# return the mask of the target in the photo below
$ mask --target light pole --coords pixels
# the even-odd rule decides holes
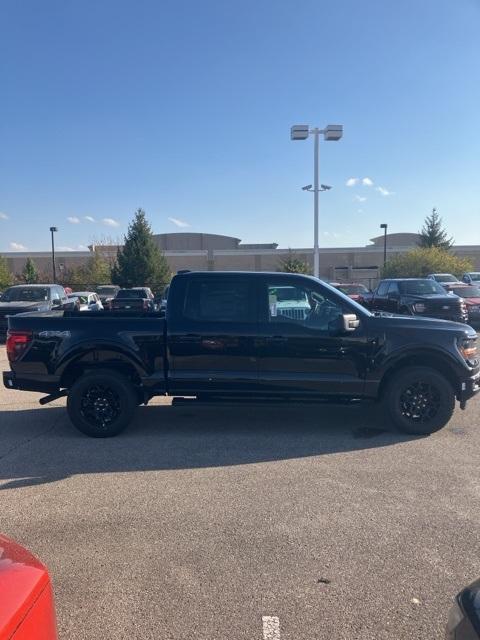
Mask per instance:
[[[50,227],[51,236],[52,258],[52,264],[53,280],[53,284],[56,284],[56,277],[55,256],[54,234],[54,233],[58,231],[58,227]]]
[[[385,269],[387,258],[387,234],[388,224],[384,223],[383,222],[380,226],[381,229],[384,229],[384,257],[383,264],[384,262],[384,267]]]
[[[327,190],[323,185],[319,189],[319,135],[323,134],[325,141],[336,141],[340,140],[343,134],[343,125],[328,125],[323,129],[316,128],[310,129],[310,125],[295,125],[291,127],[291,140],[306,140],[310,134],[314,136],[314,184],[313,189],[304,189],[314,192],[314,276],[319,278],[319,200],[318,196],[319,192]]]

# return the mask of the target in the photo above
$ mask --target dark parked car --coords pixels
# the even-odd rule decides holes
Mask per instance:
[[[68,302],[67,296],[63,287],[59,285],[47,284],[40,285],[28,284],[12,286],[3,293],[0,303],[0,337],[4,339],[7,329],[7,316],[21,313],[29,311],[49,311],[55,309],[64,309]]]
[[[117,293],[115,297],[111,302],[111,310],[131,310],[154,311],[156,307],[153,293],[148,287],[136,287],[135,288],[125,289],[120,289]]]
[[[388,312],[396,314],[413,315],[449,320],[459,322],[467,322],[468,316],[465,302],[457,296],[450,294],[438,283],[431,279],[413,279],[385,279],[380,282],[374,292],[369,304],[371,310]]]
[[[375,315],[334,288],[309,276],[281,273],[201,272],[175,275],[170,286],[166,317],[159,313],[33,313],[9,318],[7,349],[11,370],[3,374],[6,388],[44,392],[43,404],[66,394],[69,415],[78,430],[99,438],[118,434],[131,422],[138,405],[157,395],[192,396],[211,401],[228,398],[246,401],[259,400],[381,400],[392,422],[407,433],[427,434],[442,428],[452,416],[456,398],[464,409],[469,398],[480,391],[480,364],[477,353],[477,333],[467,325],[422,318]],[[307,313],[288,315],[280,303],[287,288],[295,290],[294,300],[307,300]]]

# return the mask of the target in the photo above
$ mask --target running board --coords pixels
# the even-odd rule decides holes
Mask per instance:
[[[67,395],[69,391],[65,390],[62,390],[55,393],[43,397],[39,400],[39,404],[43,406],[49,403]]]

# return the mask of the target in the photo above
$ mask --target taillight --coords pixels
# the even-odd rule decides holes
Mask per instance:
[[[148,300],[144,300],[143,303],[143,308],[144,310],[148,310],[150,307],[149,302]]]
[[[7,339],[6,346],[7,356],[10,362],[18,360],[25,350],[32,339],[32,333],[27,331],[7,331]]]

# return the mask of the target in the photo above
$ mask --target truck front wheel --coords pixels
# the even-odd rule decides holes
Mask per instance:
[[[76,428],[86,435],[93,437],[109,437],[117,435],[126,428],[133,418],[138,402],[134,387],[127,378],[112,370],[86,372],[73,385],[68,393],[67,408],[70,419]]]
[[[441,374],[429,367],[414,366],[402,369],[389,380],[384,400],[389,417],[398,429],[409,434],[427,435],[439,430],[447,424],[452,416],[455,406],[455,393],[449,381]]]

